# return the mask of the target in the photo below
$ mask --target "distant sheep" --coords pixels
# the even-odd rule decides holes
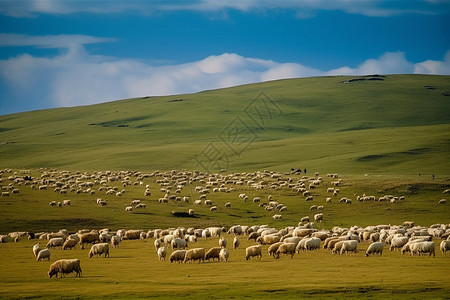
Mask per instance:
[[[294,243],[282,243],[284,244],[280,245],[276,252],[276,258],[280,258],[280,254],[290,254],[292,259],[294,255],[296,250],[296,244]]]
[[[281,220],[282,219],[282,215],[278,214],[274,215],[271,217],[275,220]]]
[[[219,261],[220,259],[220,252],[222,248],[220,247],[213,247],[206,252],[205,256],[205,260],[208,261],[212,258],[213,262],[216,257]]]
[[[48,249],[59,247],[63,248],[62,247],[64,243],[64,238],[58,237],[54,238],[51,238],[48,242],[46,246],[46,248],[50,248]]]
[[[75,247],[77,244],[78,243],[77,240],[71,239],[67,239],[63,244],[62,249],[65,250],[75,248]]]
[[[61,278],[64,274],[68,274],[74,272],[76,273],[75,277],[81,277],[82,273],[82,271],[80,265],[80,260],[78,259],[63,259],[55,262],[50,266],[48,273],[49,278],[51,278],[55,274],[57,278],[58,273],[61,273]]]
[[[157,251],[158,259],[159,261],[164,260],[164,262],[167,254],[167,251],[165,247],[160,247]],[[183,258],[184,260],[184,257]]]
[[[194,261],[198,260],[199,262],[199,263],[204,261],[205,259],[205,249],[203,248],[195,248],[187,251],[186,254],[184,261],[184,263],[192,261],[196,262]]]
[[[221,262],[228,262],[229,255],[229,251],[227,249],[223,248],[224,249],[221,249],[219,254],[219,258]]]
[[[248,260],[251,258],[255,257],[259,257],[260,260],[262,257],[262,249],[261,245],[252,245],[254,246],[247,247],[246,250],[246,260]]]
[[[180,263],[184,261],[185,259],[186,254],[187,250],[175,250],[177,251],[173,251],[169,258],[169,260],[172,264],[172,262],[176,262]],[[166,248],[162,247],[158,249],[158,253],[159,253],[159,249]]]
[[[32,249],[35,256],[36,258],[38,254],[41,249],[40,248],[40,244],[38,243],[34,245]]]
[[[373,254],[379,253],[381,257],[383,251],[384,245],[382,242],[374,242],[372,243],[371,243],[366,251],[365,256],[367,257],[372,254],[375,255]]]
[[[283,242],[279,242],[275,243],[269,246],[268,251],[268,255],[271,256],[276,257],[276,253],[279,247],[283,244],[285,243]]]
[[[236,237],[234,237],[233,242],[233,249],[237,249],[238,248],[240,244],[240,240]]]
[[[345,253],[352,252],[357,253],[357,249],[358,241],[354,240],[347,240],[349,241],[344,241],[344,242],[340,250],[340,255],[342,255],[345,251]]]
[[[319,214],[314,215],[314,220],[317,222],[322,222],[323,220],[323,213],[319,213]]]
[[[227,240],[223,237],[222,236],[219,240],[219,247],[224,248],[226,248],[227,244]]]
[[[44,249],[39,251],[38,256],[37,254],[36,260],[38,261],[46,259],[48,259],[49,262],[50,260],[50,250],[47,248]]]
[[[442,199],[437,203],[440,204],[446,204],[446,199]]]
[[[109,257],[109,243],[97,243],[99,244],[94,244],[91,248],[88,255],[91,259],[93,255],[97,255],[97,257],[100,255],[104,254],[106,259],[106,257]]]

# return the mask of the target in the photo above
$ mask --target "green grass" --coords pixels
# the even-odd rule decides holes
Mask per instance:
[[[197,161],[211,144],[227,156],[218,164],[207,164],[208,171],[217,171],[225,165],[232,172],[249,172],[266,169],[287,172],[292,168],[307,168],[309,176],[318,170],[324,181],[319,188],[312,190],[314,201],[305,203],[304,197],[288,189],[256,191],[246,185],[236,186],[232,193],[212,193],[207,196],[219,207],[216,213],[205,206],[194,206],[196,182],[186,186],[180,195],[192,197],[190,203],[172,201],[160,205],[157,200],[164,195],[154,177],[143,181],[150,186],[152,197],[144,197],[144,187],[127,186],[123,197],[109,196],[97,191],[94,195],[32,190],[30,186],[18,186],[20,193],[0,198],[0,234],[16,231],[28,232],[110,228],[143,229],[267,224],[277,228],[297,225],[303,216],[316,214],[309,209],[312,204],[324,205],[324,222],[315,226],[323,228],[393,224],[414,221],[416,225],[429,226],[436,223],[449,224],[449,205],[438,205],[443,190],[450,188],[450,114],[450,83],[449,76],[393,75],[378,81],[355,81],[345,84],[350,77],[328,77],[282,80],[186,95],[130,99],[89,106],[55,109],[0,116],[0,168],[31,169],[33,177],[40,177],[39,167],[70,171],[137,170],[145,172],[176,169],[205,170]],[[35,262],[31,248],[36,241],[0,244],[0,298],[9,299],[143,298],[224,299],[374,298],[379,299],[448,298],[450,260],[438,251],[436,258],[403,256],[397,252],[385,251],[383,257],[364,258],[365,243],[360,244],[358,255],[336,256],[324,250],[302,253],[294,257],[277,260],[267,256],[267,245],[262,261],[245,261],[244,248],[252,243],[241,237],[241,249],[230,251],[230,262],[180,265],[158,262],[152,240],[124,241],[118,249],[112,249],[110,259],[86,257],[88,250],[52,251],[52,260],[79,257],[83,270],[83,278],[48,279],[46,275],[50,262]],[[281,220],[272,220],[273,214],[251,202],[245,203],[237,197],[244,192],[251,198],[259,196],[264,200],[269,194],[288,207]],[[339,173],[342,180],[339,196],[330,204],[324,203],[331,180],[325,173]],[[386,194],[405,197],[405,201],[393,204],[385,202],[356,202],[356,196],[364,194],[379,197]],[[272,100],[267,102],[271,114],[250,117],[245,112],[256,112],[251,101],[268,94]],[[133,199],[143,199],[147,208],[128,213],[123,210]],[[245,131],[234,137],[229,125],[235,120],[245,122]],[[171,211],[185,211],[195,209],[196,218],[175,218]],[[218,245],[217,238],[197,242],[194,246],[208,248]],[[72,200],[71,207],[49,207],[49,201]],[[107,199],[107,207],[96,206],[96,198]],[[353,199],[352,205],[338,204],[341,197]],[[10,174],[4,173],[0,185],[8,185]],[[230,210],[223,207],[226,202],[232,202]],[[300,176],[284,175],[296,181]],[[110,185],[123,188],[118,182]],[[230,244],[233,237],[226,235]]]
[[[0,166],[23,168],[56,167],[74,170],[125,169],[148,170],[181,168],[206,169],[195,160],[210,143],[228,156],[225,164],[230,170],[239,171],[262,169],[287,170],[292,167],[313,168],[322,171],[335,170],[342,173],[416,174],[421,173],[448,174],[450,139],[450,96],[450,81],[448,76],[394,75],[384,77],[383,81],[356,81],[346,84],[342,82],[353,77],[325,77],[282,80],[185,95],[137,98],[81,107],[63,108],[0,116]],[[237,117],[246,125],[234,136],[227,130]],[[218,171],[219,166],[207,165],[208,171]],[[225,142],[232,145],[233,152]],[[250,129],[255,135],[243,129]]]

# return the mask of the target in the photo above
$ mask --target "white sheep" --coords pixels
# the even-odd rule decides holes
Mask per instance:
[[[167,251],[165,247],[160,247],[157,251],[157,253],[159,261],[164,260],[164,262],[167,254]],[[184,260],[184,257],[183,258]]]
[[[307,250],[316,250],[320,248],[320,242],[321,242],[320,238],[315,237],[311,237],[306,239],[305,240],[304,248]]]
[[[36,260],[38,261],[46,259],[48,259],[49,262],[50,260],[50,250],[47,248],[44,249],[39,251],[38,256],[37,254]]]
[[[48,242],[46,246],[46,248],[62,247],[64,243],[64,238],[60,237],[54,237],[56,238],[51,238]]]
[[[345,253],[352,252],[357,253],[358,251],[358,241],[354,240],[349,240],[351,241],[344,241],[344,243],[342,245],[340,254],[342,255],[345,251]]]
[[[322,222],[323,220],[323,213],[319,213],[319,214],[314,215],[314,220],[317,222]]]
[[[224,262],[228,262],[229,255],[229,251],[226,249],[224,248],[220,250],[219,257],[220,261]]]
[[[399,236],[400,237],[396,237],[392,238],[390,246],[390,251],[392,251],[396,249],[400,249],[408,242],[408,238],[407,237]]]
[[[171,242],[172,249],[184,249],[188,247],[187,241],[185,239],[177,238],[173,238]]]
[[[117,235],[113,236],[111,238],[111,244],[113,248],[115,248],[119,247],[119,244],[121,240],[121,237]]]
[[[273,215],[272,218],[275,220],[281,220],[282,219],[282,215],[280,214],[275,214],[277,215]]]
[[[107,243],[97,243],[99,244],[94,244],[91,248],[88,255],[91,259],[93,255],[97,255],[97,257],[102,254],[105,254],[105,259],[108,255],[109,258],[109,244]]]
[[[237,249],[238,248],[240,244],[240,240],[235,236],[233,240],[233,249]]]
[[[175,250],[177,251],[173,251],[169,258],[169,260],[172,264],[172,262],[176,262],[180,263],[184,261],[187,250]],[[163,247],[162,247],[158,249],[158,253],[159,253],[159,249],[165,248]]]
[[[81,277],[82,272],[79,259],[65,259],[63,260],[59,260],[53,263],[50,267],[48,273],[49,278],[51,278],[55,274],[57,278],[58,273],[61,273],[61,277],[65,274],[71,273],[72,272],[76,272],[75,278],[76,276]]]
[[[369,255],[379,253],[381,257],[383,251],[384,245],[382,242],[374,242],[372,243],[371,243],[366,251],[365,256],[368,257]]]
[[[420,255],[424,253],[429,253],[429,257],[430,256],[433,254],[434,257],[435,255],[435,243],[433,242],[416,242],[418,243],[414,243],[410,246],[411,252],[412,255],[416,255],[414,254]]]
[[[294,255],[296,250],[296,244],[294,243],[282,243],[278,248],[276,252],[276,258],[278,259],[280,256],[280,254],[290,254],[292,259]]]
[[[437,203],[440,204],[446,204],[446,199],[442,199]]]
[[[203,248],[195,248],[193,249],[187,250],[184,261],[184,263],[190,262],[191,260],[195,262],[197,259],[199,262],[199,263],[204,261],[205,259],[205,249]]]
[[[260,245],[254,245],[246,248],[246,260],[248,260],[251,258],[255,257],[259,257],[260,260],[262,257],[262,246]]]
[[[222,236],[219,240],[219,247],[224,248],[226,248],[227,244],[227,240],[223,237]]]
[[[33,252],[35,256],[36,258],[38,254],[41,249],[40,248],[40,244],[38,243],[34,245],[32,249],[33,249]]]
[[[443,240],[440,244],[440,249],[443,255],[445,255],[448,250],[449,252],[450,248],[450,240]]]

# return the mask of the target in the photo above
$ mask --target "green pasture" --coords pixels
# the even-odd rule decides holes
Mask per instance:
[[[73,170],[105,170],[110,169],[145,170],[196,169],[215,172],[224,167],[232,171],[243,171],[264,169],[285,170],[292,168],[313,168],[319,171],[331,171],[349,174],[371,173],[388,174],[448,174],[450,158],[449,154],[450,142],[450,76],[402,75],[391,75],[382,77],[356,77],[362,80],[347,82],[355,78],[346,76],[306,78],[275,81],[184,95],[136,98],[86,106],[52,109],[0,116],[0,166],[15,168],[57,167]]]
[[[158,261],[152,239],[131,241],[123,241],[118,248],[110,250],[110,258],[88,258],[88,249],[61,250],[56,248],[51,253],[51,261],[36,262],[31,250],[32,246],[36,241],[23,240],[16,243],[0,244],[1,263],[0,274],[2,286],[0,290],[0,298],[9,299],[89,299],[123,298],[130,299],[151,298],[172,299],[275,299],[324,298],[329,299],[344,298],[407,299],[443,299],[449,296],[450,289],[448,271],[450,267],[450,259],[437,252],[435,257],[413,257],[390,251],[386,248],[382,257],[365,257],[364,253],[369,243],[360,243],[358,254],[346,255],[334,255],[324,249],[296,254],[293,259],[286,257],[275,259],[267,254],[267,246],[263,246],[263,258],[245,261],[245,248],[253,243],[242,236],[240,248],[235,250],[228,247],[230,254],[229,263],[210,262],[199,264],[178,264]],[[82,278],[74,278],[74,272],[61,279],[48,279],[47,270],[51,262],[64,258],[80,258],[83,274]],[[206,249],[218,246],[218,237],[206,240],[202,239],[188,247],[202,247]],[[224,235],[230,244],[233,237],[229,235]]]

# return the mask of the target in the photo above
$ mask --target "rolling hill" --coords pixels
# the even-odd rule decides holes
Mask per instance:
[[[450,76],[400,75],[378,76],[380,75],[356,77],[322,77],[280,80],[184,95],[135,98],[87,106],[43,110],[0,116],[0,166],[14,168],[56,167],[61,169],[84,170],[145,170],[194,169],[214,171],[224,168],[233,171],[272,169],[283,171],[297,168],[353,174],[367,173],[422,174],[447,174],[450,167]],[[30,96],[30,101],[38,101]]]

